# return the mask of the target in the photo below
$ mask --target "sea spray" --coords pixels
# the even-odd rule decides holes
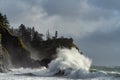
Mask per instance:
[[[57,58],[51,61],[49,65],[48,66],[48,73],[56,75],[56,74],[59,75],[63,75],[70,78],[83,78],[81,79],[86,78],[94,78],[99,77],[103,76],[101,77],[107,76],[106,73],[100,72],[89,72],[89,70],[91,66],[92,61],[87,57],[83,54],[80,54],[78,50],[75,48],[67,49],[69,48],[58,48],[57,51]]]
[[[83,80],[81,79],[88,80],[94,80],[92,79],[99,80],[114,80],[114,78],[107,76],[107,73],[99,71],[95,72],[89,72],[89,70],[91,66],[91,60],[87,57],[83,55],[85,54],[80,54],[78,50],[75,48],[68,49],[66,48],[58,48],[57,51],[57,58],[51,61],[51,62],[48,66],[48,68],[44,67],[37,69],[27,69],[23,68],[14,70],[14,68],[10,74],[14,74],[18,76],[19,74],[20,78],[22,76],[26,76],[24,77],[28,76],[31,77],[31,75],[34,79],[36,76],[39,78],[43,77],[42,78],[42,79],[45,78],[49,79],[52,78],[51,80],[57,80],[61,78],[63,78],[63,80],[78,79]],[[58,74],[60,74],[59,78],[58,75]],[[34,75],[35,77],[33,77]]]
[[[72,72],[80,70],[83,72],[83,71],[88,72],[89,72],[89,70],[91,66],[91,60],[82,54],[80,54],[78,50],[75,48],[68,49],[66,48],[61,48],[63,49],[59,48],[57,50],[57,54],[58,54],[56,59],[51,61],[51,62],[48,66],[49,71],[56,74],[57,73],[61,72],[59,71],[64,72],[65,75],[71,74]]]

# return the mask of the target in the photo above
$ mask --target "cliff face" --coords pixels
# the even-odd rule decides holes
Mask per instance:
[[[4,72],[8,71],[8,68],[11,67],[11,60],[10,56],[5,48],[2,46],[1,41],[1,33],[0,35],[0,72]]]
[[[59,48],[67,48],[72,49],[70,48],[74,47],[79,50],[77,46],[73,43],[73,39],[72,38],[68,39],[69,38],[57,38],[55,39],[48,40],[41,42],[42,47],[40,47],[39,51],[39,53],[40,51],[39,56],[42,56],[42,58],[40,62],[40,64],[44,65],[42,66],[46,66],[49,64],[47,63],[51,63],[49,62],[57,57],[57,54],[56,49]]]
[[[48,40],[43,40],[43,34],[41,34],[34,30],[34,26],[33,28],[28,28],[24,26],[26,25],[21,24],[19,27],[19,29],[14,29],[10,28],[11,30],[14,34],[15,35],[12,35],[7,28],[9,28],[9,23],[6,16],[5,15],[3,16],[0,12],[0,35],[2,35],[1,39],[0,37],[0,42],[2,46],[2,52],[3,50],[2,54],[6,54],[7,53],[10,57],[11,62],[14,67],[39,67],[41,65],[47,66],[47,65],[49,62],[57,57],[57,54],[56,49],[59,48],[70,48],[74,47],[78,49],[76,45],[74,44],[72,39],[64,38],[57,38],[58,33],[56,30],[55,35],[51,40],[49,32],[49,30],[47,36]],[[31,58],[31,54],[36,56],[36,54],[39,59],[36,61],[32,59]],[[35,49],[36,53],[35,55],[35,52],[32,53],[32,49],[30,48],[33,48],[33,52]],[[22,41],[26,42],[27,48]],[[20,38],[16,36],[13,36],[16,35],[22,36],[20,37],[22,38]],[[28,46],[31,50],[31,52],[27,49]],[[6,59],[8,59],[7,55],[6,57],[5,55]],[[23,41],[22,40],[20,39],[23,39]],[[37,53],[38,51],[38,55]],[[1,59],[0,61],[2,61]],[[8,64],[7,62],[6,64]]]
[[[4,49],[0,43],[0,72],[7,72],[8,71],[10,67],[12,67],[11,63],[11,59],[10,56],[5,48]]]
[[[31,60],[31,56],[30,58],[31,54],[35,55],[34,54],[34,53],[35,52],[31,53],[29,51],[25,45],[24,44],[22,40],[18,37],[14,36],[4,27],[1,27],[0,25],[0,34],[2,35],[1,42],[2,46],[8,51],[8,53],[10,56],[12,64],[15,67],[39,67],[40,65],[45,66],[47,66],[49,62],[57,57],[57,54],[56,49],[59,48],[69,48],[69,49],[73,47],[74,47],[79,50],[75,44],[74,45],[73,40],[71,37],[70,39],[66,38],[57,38],[49,39],[45,41],[44,40],[39,43],[36,42],[36,44],[39,44],[39,46],[32,46],[32,48],[33,48],[39,52],[37,55],[39,56],[39,60],[36,60],[36,61],[32,59]]]
[[[29,52],[20,38],[12,35],[11,34],[6,28],[2,27],[0,27],[0,34],[2,35],[1,42],[2,46],[7,50],[10,55],[11,59],[11,61],[14,67],[27,67],[31,66],[32,68],[33,64],[35,65],[33,66],[37,65],[35,66],[39,66],[36,64],[34,64],[34,59],[33,61],[30,57],[30,52]]]

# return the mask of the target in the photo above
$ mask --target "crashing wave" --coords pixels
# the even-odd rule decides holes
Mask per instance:
[[[54,76],[63,76],[67,78],[74,78],[72,79],[78,78],[83,79],[94,78],[103,77],[107,77],[107,73],[99,71],[95,72],[90,72],[90,69],[92,61],[87,57],[82,54],[80,54],[78,50],[75,48],[68,49],[66,48],[58,48],[57,51],[58,54],[56,59],[53,60],[49,63],[48,68],[44,67],[43,67],[40,69],[36,70],[36,69],[31,71],[31,69],[26,69],[26,72],[23,67],[23,70],[22,68],[23,72],[21,73],[17,72],[16,71],[17,75],[26,76],[36,76],[47,77],[51,76],[49,77]],[[21,69],[20,70],[21,72]]]
[[[57,51],[58,54],[56,59],[52,60],[50,64],[48,66],[48,70],[49,68],[50,72],[52,72],[56,74],[60,74],[58,73],[62,74],[67,75],[71,73],[73,71],[81,70],[84,71],[88,72],[91,66],[91,60],[87,57],[82,54],[80,54],[78,50],[75,48],[68,49],[66,48],[60,49],[62,48],[58,48]]]

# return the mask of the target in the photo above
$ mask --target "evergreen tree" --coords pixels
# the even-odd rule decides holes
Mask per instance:
[[[46,34],[46,39],[48,40],[52,39],[51,38],[49,31],[49,29]]]
[[[34,27],[32,27],[31,32],[31,42],[33,39],[35,31]]]
[[[23,40],[24,42],[29,43],[30,43],[31,39],[32,36],[30,36],[34,34],[30,32],[32,32],[32,29],[28,27],[28,29],[25,25],[21,24],[19,27],[19,35]]]
[[[33,37],[32,42],[31,40],[31,45],[36,48],[38,48],[42,46],[43,36],[43,34],[41,34],[36,31],[35,30]]]
[[[5,27],[8,28],[9,28],[9,21],[7,19],[6,15],[2,15],[2,13],[0,13],[0,25]]]
[[[55,34],[55,38],[59,37],[58,36],[58,31],[56,31]]]

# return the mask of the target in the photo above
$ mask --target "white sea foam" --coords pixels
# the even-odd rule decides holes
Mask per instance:
[[[52,72],[51,74],[47,68],[43,67],[44,68],[34,69],[26,68],[12,69],[12,71],[7,73],[0,73],[0,80],[76,80],[75,78],[77,78],[77,80],[116,80],[120,80],[120,78],[118,77],[104,76],[106,75],[102,72],[97,72],[93,73],[77,70],[78,71],[74,71],[70,74],[72,75],[64,76],[65,75],[61,76],[58,76],[52,74]],[[27,73],[30,73],[34,75],[30,75]],[[18,75],[19,74],[21,75]],[[29,75],[26,75],[27,74]]]
[[[56,59],[52,61],[51,62],[49,65],[48,69],[51,73],[55,74],[58,73],[59,75],[59,72],[62,72],[62,75],[64,75],[70,78],[83,78],[81,79],[86,78],[93,78],[97,77],[106,76],[106,73],[102,72],[92,72],[94,73],[89,72],[89,70],[91,66],[92,61],[87,57],[83,54],[80,54],[78,50],[75,48],[68,49],[66,48],[60,49],[62,48],[58,48],[57,51],[58,55]]]
[[[60,71],[60,70],[65,72],[65,74],[68,74],[72,72],[72,71],[76,71],[80,69],[80,70],[89,71],[89,69],[91,66],[91,60],[82,54],[80,54],[78,50],[75,48],[68,49],[66,48],[60,49],[62,48],[58,48],[57,51],[58,55],[56,59],[52,61],[51,62],[49,65],[48,69],[52,72],[55,72],[56,73]]]

